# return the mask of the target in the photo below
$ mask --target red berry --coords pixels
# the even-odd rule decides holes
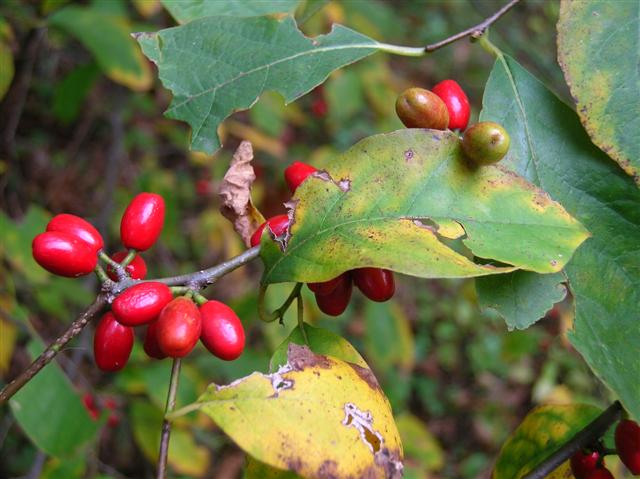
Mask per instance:
[[[389,300],[393,295],[395,291],[395,284],[393,274],[391,271],[379,268],[361,268],[353,271],[353,275],[354,283],[366,297],[374,301],[381,302]]]
[[[94,339],[94,351],[95,361],[98,367],[104,371],[117,371],[121,369],[125,366],[133,347],[134,337],[133,329],[118,322],[112,313],[108,311],[101,319],[96,329]]]
[[[260,226],[253,234],[250,239],[250,243],[252,247],[257,246],[260,242],[265,226],[268,224],[271,230],[276,237],[282,236],[286,231],[289,224],[289,220],[288,215],[284,214],[275,216],[269,219]]]
[[[468,124],[470,116],[470,107],[468,97],[458,83],[453,80],[444,80],[433,87],[432,92],[443,100],[447,108],[449,115],[449,121],[448,128],[464,130]]]
[[[144,282],[135,285],[129,288],[119,295],[112,303],[112,310],[118,321],[122,324],[128,326],[136,326],[148,323],[155,320],[163,309],[173,298],[172,292],[165,284],[158,282]]]
[[[350,300],[352,292],[352,282],[350,274],[344,274],[338,277],[341,278],[339,283],[331,293],[324,295],[316,294],[315,296],[317,305],[321,311],[330,316],[338,316],[344,312]]]
[[[94,396],[89,393],[83,394],[82,400],[83,404],[89,415],[93,420],[97,420],[100,414],[99,408],[96,405]]]
[[[312,113],[318,118],[325,117],[328,112],[328,104],[324,98],[317,98],[312,101],[311,108]]]
[[[96,253],[103,248],[104,242],[102,237],[95,227],[81,217],[69,214],[59,214],[52,218],[46,227],[46,231],[54,231],[63,232],[76,237],[81,240],[89,244],[93,248]]]
[[[147,272],[147,267],[145,261],[140,255],[136,255],[132,261],[126,266],[126,271],[132,279],[145,279]],[[120,263],[124,260],[128,253],[125,251],[118,251],[110,257],[116,262]],[[110,278],[115,281],[119,279],[115,270],[112,266],[107,266],[107,273]]]
[[[202,317],[202,330],[200,338],[204,346],[213,354],[219,358],[225,360],[233,360],[239,357],[243,351],[245,343],[245,334],[243,326],[240,320],[233,310],[223,303],[217,301],[211,300],[200,306],[200,310]]]
[[[165,306],[160,315],[157,322],[157,341],[161,351],[168,356],[174,358],[183,357],[190,353],[200,337],[202,323],[200,312],[195,304],[190,299],[183,297],[178,297]]]
[[[318,170],[314,167],[305,163],[296,161],[287,167],[284,171],[285,180],[291,193],[293,194],[300,184],[306,180],[310,175]]]
[[[70,234],[57,231],[52,231],[39,234],[34,239],[32,243],[32,253],[34,258],[38,264],[51,273],[67,277],[76,277],[88,274],[93,271],[97,264],[97,257],[96,252],[91,245]]]
[[[150,324],[147,328],[144,339],[143,348],[145,352],[149,357],[157,359],[163,359],[168,356],[162,352],[158,343],[157,329],[158,322],[156,321]]]
[[[621,461],[634,475],[640,475],[640,425],[634,421],[628,419],[620,421],[616,428],[615,435],[615,442],[617,451]]]
[[[144,251],[150,248],[154,244],[161,232],[164,223],[165,209],[164,199],[159,195],[151,193],[139,193],[131,202],[124,213],[121,222],[120,230],[121,240],[124,246],[130,249],[134,249],[140,251]]]
[[[571,457],[570,462],[572,472],[576,479],[585,479],[589,473],[603,465],[604,465],[604,461],[600,462],[601,458],[600,453],[596,451],[585,453],[578,451]]]
[[[615,479],[615,478],[609,470],[603,467],[604,468],[599,468],[592,471],[585,476],[585,479]]]
[[[328,281],[323,282],[309,283],[307,285],[311,291],[319,295],[325,295],[329,294],[334,291],[337,286],[344,280],[343,276],[344,276],[348,273],[344,273]]]

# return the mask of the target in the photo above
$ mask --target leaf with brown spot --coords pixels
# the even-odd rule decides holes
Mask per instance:
[[[253,373],[226,386],[211,385],[196,403],[173,414],[177,417],[197,408],[211,417],[221,429],[245,451],[257,460],[277,469],[292,471],[306,478],[342,478],[367,477],[400,479],[402,469],[402,446],[389,403],[380,388],[371,387],[371,376],[362,372],[362,368],[331,357],[316,355],[306,347],[290,344],[287,364],[272,374]]]
[[[256,177],[251,162],[253,158],[253,151],[251,143],[247,141],[242,141],[233,156],[230,166],[223,179],[219,192],[222,203],[220,210],[223,215],[232,222],[235,230],[242,238],[246,246],[250,246],[250,238],[254,231],[264,222],[264,218],[253,204],[251,198],[251,188]]]

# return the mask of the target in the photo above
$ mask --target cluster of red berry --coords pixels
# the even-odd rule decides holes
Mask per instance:
[[[206,299],[196,294],[199,308],[189,295],[174,298],[170,287],[159,281],[143,281],[128,287],[112,301],[111,311],[103,315],[96,329],[94,340],[94,357],[99,368],[105,371],[117,371],[124,367],[132,351],[134,340],[134,327],[148,324],[144,339],[144,350],[151,358],[184,357],[192,350],[199,339],[208,350],[221,359],[235,360],[244,350],[245,336],[243,326],[233,310],[221,302]],[[73,215],[61,214],[53,218],[46,227],[46,232],[35,237],[32,246],[33,258],[43,267],[52,273],[68,277],[78,277],[96,270],[99,257],[104,259],[102,251],[104,242],[98,231],[84,219]],[[128,249],[114,254],[108,262],[107,275],[114,281],[133,279],[142,281],[148,272],[145,261],[136,253],[146,251],[155,243],[163,228],[165,212],[163,197],[152,193],[140,193],[128,205],[121,220],[120,233],[122,244]]]
[[[119,424],[121,419],[119,414],[117,401],[112,397],[100,398],[96,402],[96,397],[90,393],[85,393],[82,398],[82,402],[89,415],[93,420],[97,420],[103,410],[108,410],[107,426],[111,427],[115,427]]]
[[[626,419],[619,422],[616,428],[615,437],[616,452],[623,463],[632,474],[637,476],[640,475],[640,425],[632,420]],[[601,447],[596,447],[585,451],[579,451],[572,456],[570,462],[572,472],[576,479],[614,479],[612,473],[605,467],[604,458]]]
[[[383,302],[391,298],[395,291],[395,283],[392,271],[380,268],[368,267],[345,272],[337,277],[325,282],[307,284],[308,288],[314,293],[318,307],[326,314],[333,316],[338,316],[344,312],[350,300],[354,283],[366,297],[374,301]],[[286,168],[284,173],[286,182],[292,194],[309,176],[318,170],[312,166],[301,162],[295,162]],[[289,225],[289,216],[284,214],[272,217],[263,223],[252,235],[250,241],[251,247],[259,244],[265,227],[268,226],[275,237],[280,237],[285,234]]]
[[[442,130],[447,129],[464,131],[462,142],[462,149],[466,157],[479,165],[486,165],[500,161],[506,154],[509,148],[510,140],[508,133],[501,125],[493,122],[480,122],[472,126],[466,131],[470,116],[470,107],[468,99],[465,93],[458,83],[453,80],[447,79],[437,84],[431,91],[421,88],[410,88],[404,91],[397,99],[395,107],[398,116],[405,126],[409,128],[426,128]]]

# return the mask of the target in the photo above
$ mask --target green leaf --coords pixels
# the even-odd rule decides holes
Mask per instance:
[[[638,317],[640,294],[640,189],[608,157],[592,144],[574,112],[510,57],[500,56],[492,71],[484,94],[482,119],[500,122],[511,135],[511,149],[506,161],[507,165],[534,182],[563,204],[567,211],[583,223],[593,235],[576,253],[566,269],[569,285],[575,299],[576,316],[570,340],[599,378],[615,392],[633,416],[640,419],[640,363],[639,359],[640,323]]]
[[[582,0],[577,2],[562,0],[558,25],[558,59],[576,104],[580,119],[594,143],[615,160],[640,185],[640,70],[638,66],[640,62],[640,9],[637,1]]]
[[[204,17],[219,16],[246,17],[250,17],[281,13],[292,13],[300,0],[225,0],[221,1],[185,0],[161,0],[162,4],[177,21],[182,24]]]
[[[258,460],[276,468],[293,471],[304,477],[380,477],[399,478],[401,474],[402,447],[388,402],[370,370],[333,358],[314,354],[307,348],[290,344],[287,364],[269,376],[257,372],[226,386],[211,385],[196,403],[173,414],[174,418],[197,408],[210,416],[221,429],[245,451]]]
[[[600,414],[601,410],[593,406],[585,405],[545,405],[532,410],[504,444],[499,454],[492,477],[494,479],[519,479],[548,457]]]
[[[407,460],[416,463],[421,474],[419,477],[429,477],[429,472],[440,470],[444,465],[444,454],[442,449],[436,438],[429,431],[425,423],[415,416],[409,413],[404,413],[396,416],[396,423],[400,433],[405,449],[405,456]]]
[[[70,72],[60,83],[56,85],[53,99],[52,112],[58,119],[67,124],[76,118],[85,99],[99,74],[99,70],[95,64],[91,64],[79,66]]]
[[[273,90],[280,92],[287,103],[294,101],[324,81],[332,71],[372,54],[384,46],[371,39],[340,25],[334,25],[330,33],[310,40],[299,31],[293,18],[253,17],[246,18],[226,17],[209,17],[193,21],[183,26],[162,30],[156,33],[141,33],[136,35],[145,55],[158,66],[160,80],[175,96],[166,113],[167,117],[188,122],[192,128],[192,149],[213,152],[221,146],[216,132],[221,122],[233,112],[250,108],[264,91]]]
[[[306,345],[315,353],[333,357],[343,361],[352,363],[364,368],[368,368],[367,363],[352,345],[344,338],[332,332],[322,328],[318,328],[305,323],[304,327],[308,343],[306,343],[299,326],[297,326],[275,351],[270,361],[270,371],[274,372],[282,366],[286,364],[289,344]]]
[[[90,418],[80,398],[58,365],[54,362],[44,368],[10,399],[9,404],[13,414],[21,428],[33,443],[45,453],[58,457],[71,457],[89,445],[95,438],[99,424]],[[43,346],[34,341],[29,344],[30,353],[33,359],[43,350]]]
[[[50,24],[65,31],[79,40],[94,56],[99,66],[109,78],[134,90],[141,91],[148,89],[152,84],[153,80],[149,66],[130,35],[131,28],[126,18],[104,12],[95,7],[85,7],[70,5],[59,10],[48,19]]]
[[[245,470],[244,479],[298,479],[301,477],[293,472],[274,468],[255,459],[248,455],[247,461],[247,465]]]
[[[398,304],[393,301],[382,303],[367,301],[364,314],[365,324],[365,336],[364,340],[366,356],[376,372],[381,373],[385,376],[392,374],[391,381],[397,381],[399,370],[407,372],[413,367],[415,360],[415,349],[414,340],[408,318]]]
[[[330,280],[346,270],[367,266],[380,267],[419,277],[469,277],[513,271],[518,268],[544,273],[559,272],[589,233],[544,192],[500,166],[470,168],[462,155],[459,136],[449,131],[405,129],[364,139],[325,166],[327,174],[313,175],[299,187],[290,206],[293,219],[290,236],[283,252],[277,242],[270,241],[268,228],[263,234],[261,254],[265,267],[262,284],[287,281],[310,282]],[[477,264],[445,244],[458,237],[478,257],[499,261],[507,265]]]
[[[525,329],[543,317],[554,305],[565,297],[566,289],[563,284],[565,280],[561,273],[542,275],[526,271],[517,271],[507,274],[482,277],[475,280],[481,308],[491,308],[496,310],[505,320],[509,329]]]

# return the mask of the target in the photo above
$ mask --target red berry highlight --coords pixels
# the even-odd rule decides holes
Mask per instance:
[[[332,316],[338,316],[344,312],[349,303],[352,292],[352,280],[350,274],[344,274],[340,276],[341,280],[331,293],[324,295],[316,294],[315,296],[316,302],[320,310],[326,314]]]
[[[128,206],[123,215],[120,228],[121,241],[125,247],[139,251],[144,251],[148,249],[155,243],[161,232],[164,223],[165,209],[164,199],[158,194],[144,192],[137,195]]]
[[[143,344],[143,348],[146,354],[150,357],[156,359],[163,359],[167,357],[167,356],[160,348],[158,341],[158,323],[159,322],[155,321],[148,325],[145,335]]]
[[[200,311],[202,318],[202,329],[200,338],[202,343],[212,354],[221,359],[229,361],[237,358],[242,354],[245,343],[245,334],[243,326],[240,320],[233,310],[225,304],[217,301],[211,300],[200,306]]]
[[[307,285],[311,291],[319,295],[325,295],[329,294],[334,291],[341,282],[345,280],[344,276],[349,273],[344,273],[337,277],[325,282],[308,283]]]
[[[393,295],[395,291],[395,283],[393,273],[389,270],[378,268],[368,268],[357,269],[353,271],[353,279],[355,284],[367,298],[377,302],[383,302],[389,300]]]
[[[66,277],[77,277],[91,273],[97,265],[97,255],[94,247],[72,235],[62,232],[54,231],[39,234],[34,239],[32,243],[32,253],[35,260],[38,264],[48,271],[54,274]]]
[[[165,284],[157,282],[144,282],[135,285],[129,288],[119,295],[112,303],[112,310],[114,315],[121,324],[128,326],[137,326],[148,323],[155,320],[163,309],[173,298],[172,292]]]
[[[93,225],[82,218],[71,214],[60,214],[53,217],[47,225],[46,231],[54,231],[63,232],[76,237],[81,240],[89,244],[93,248],[96,253],[103,248],[104,244],[103,238]]]
[[[128,275],[133,279],[145,279],[147,272],[147,268],[146,263],[140,255],[136,255],[132,261],[127,265],[125,269]],[[124,260],[128,253],[125,251],[119,251],[114,254],[111,257],[114,261],[120,263]],[[118,281],[118,277],[114,268],[109,265],[106,272],[110,279],[114,281]]]
[[[615,445],[620,459],[630,472],[636,475],[640,475],[640,425],[634,421],[627,419],[620,421],[615,430]]]
[[[200,312],[195,304],[190,299],[183,297],[178,297],[165,306],[160,315],[157,322],[157,339],[160,350],[169,357],[176,358],[183,357],[190,353],[200,337],[202,320]]]
[[[470,106],[468,98],[464,91],[456,81],[448,79],[441,82],[432,88],[432,92],[442,99],[446,106],[449,114],[449,121],[448,128],[464,130],[468,124],[470,116]]]
[[[586,479],[589,473],[603,465],[604,465],[599,452],[595,451],[585,453],[582,451],[578,451],[570,458],[570,464],[572,472],[576,479]]]
[[[101,319],[96,329],[94,337],[94,356],[97,366],[104,371],[117,371],[123,368],[127,362],[133,347],[134,337],[133,329],[127,326],[120,324],[112,313],[108,311]]]
[[[284,214],[275,216],[269,219],[260,226],[253,234],[250,239],[250,243],[251,247],[257,246],[260,242],[263,232],[263,231],[267,224],[276,237],[282,236],[286,231],[289,224],[289,220],[288,215]]]
[[[287,167],[284,171],[285,180],[291,193],[295,193],[296,190],[310,175],[318,170],[314,167],[305,163],[296,161]]]

